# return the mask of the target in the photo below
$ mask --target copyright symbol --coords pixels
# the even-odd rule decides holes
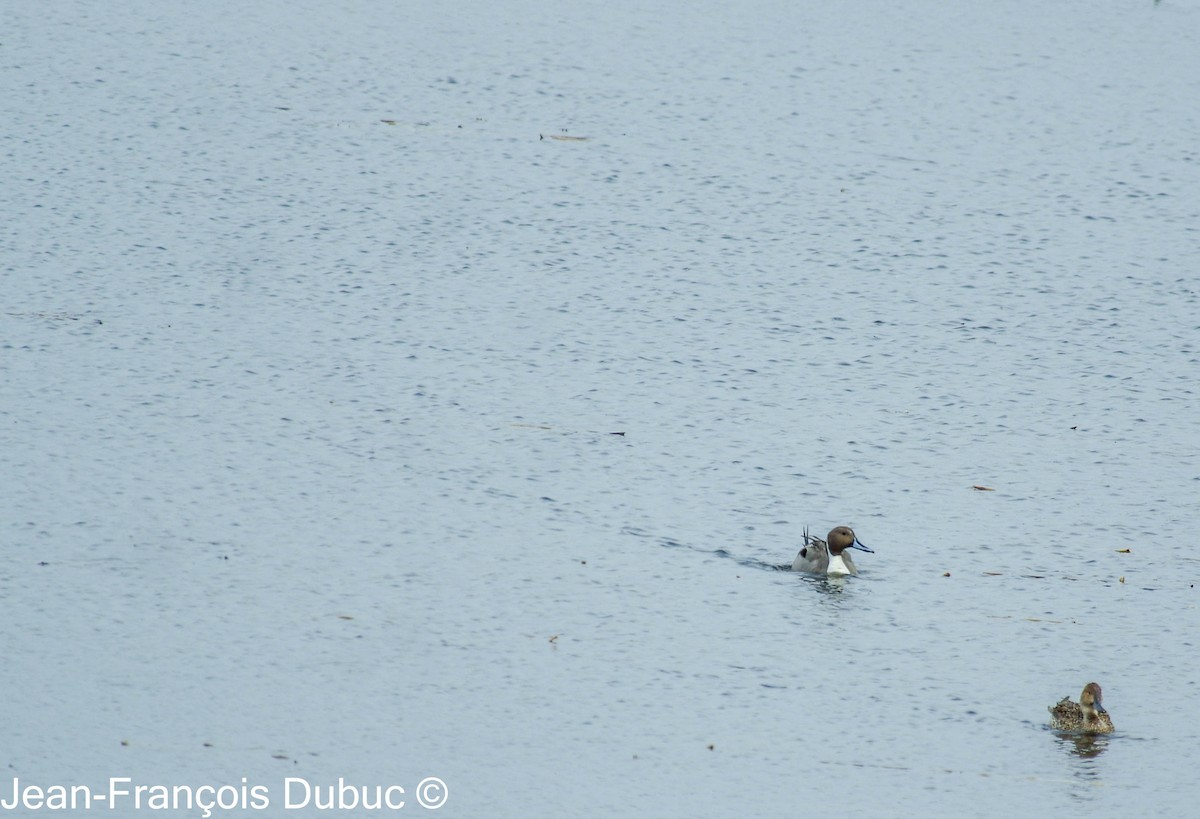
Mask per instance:
[[[441,807],[446,803],[448,796],[448,788],[444,781],[439,778],[430,776],[423,779],[416,788],[416,795],[418,803],[426,809],[435,810]]]

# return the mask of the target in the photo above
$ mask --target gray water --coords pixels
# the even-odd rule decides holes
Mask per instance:
[[[7,699],[1,801],[19,786],[164,786],[262,788],[271,804],[212,815],[329,815],[312,805],[285,810],[286,781],[405,788],[405,807],[359,814],[422,815],[417,784],[433,775],[447,786],[439,816],[1182,816],[1195,810],[1200,745],[1196,721],[1200,351],[1200,5],[1195,2],[799,3],[328,3],[5,3],[0,48],[3,110],[0,258],[1,684]],[[861,575],[838,582],[786,572],[806,526],[818,534],[847,523],[876,553],[856,555]],[[1118,732],[1090,743],[1050,732],[1045,706],[1098,680]],[[151,810],[125,797],[106,816],[202,815],[201,809]]]

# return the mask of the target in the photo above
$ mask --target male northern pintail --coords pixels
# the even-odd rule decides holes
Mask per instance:
[[[825,541],[804,532],[805,545],[798,553],[792,564],[792,571],[826,574],[834,576],[855,575],[857,570],[851,557],[845,550],[849,548],[857,549],[870,553],[874,551],[860,542],[851,528],[846,526],[839,526],[830,531]]]
[[[1079,703],[1071,701],[1069,697],[1065,697],[1054,706],[1047,708],[1052,716],[1051,725],[1055,730],[1091,733],[1112,733],[1114,729],[1111,719],[1102,704],[1102,695],[1101,688],[1096,682],[1090,682],[1083,689]]]

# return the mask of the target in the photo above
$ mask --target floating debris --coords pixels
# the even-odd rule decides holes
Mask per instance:
[[[1128,554],[1132,553],[1130,548],[1125,548],[1123,549],[1117,549],[1116,552],[1122,554]]]
[[[995,489],[993,488],[981,485],[974,485],[970,488],[977,491],[995,491]]]

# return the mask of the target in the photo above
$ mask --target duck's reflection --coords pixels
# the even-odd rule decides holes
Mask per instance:
[[[1064,750],[1082,759],[1095,759],[1106,751],[1110,739],[1110,735],[1077,733],[1056,732],[1058,737],[1058,743]]]
[[[801,578],[802,583],[807,587],[811,587],[820,593],[828,595],[841,595],[845,593],[850,585],[846,576],[813,575],[806,575]]]

